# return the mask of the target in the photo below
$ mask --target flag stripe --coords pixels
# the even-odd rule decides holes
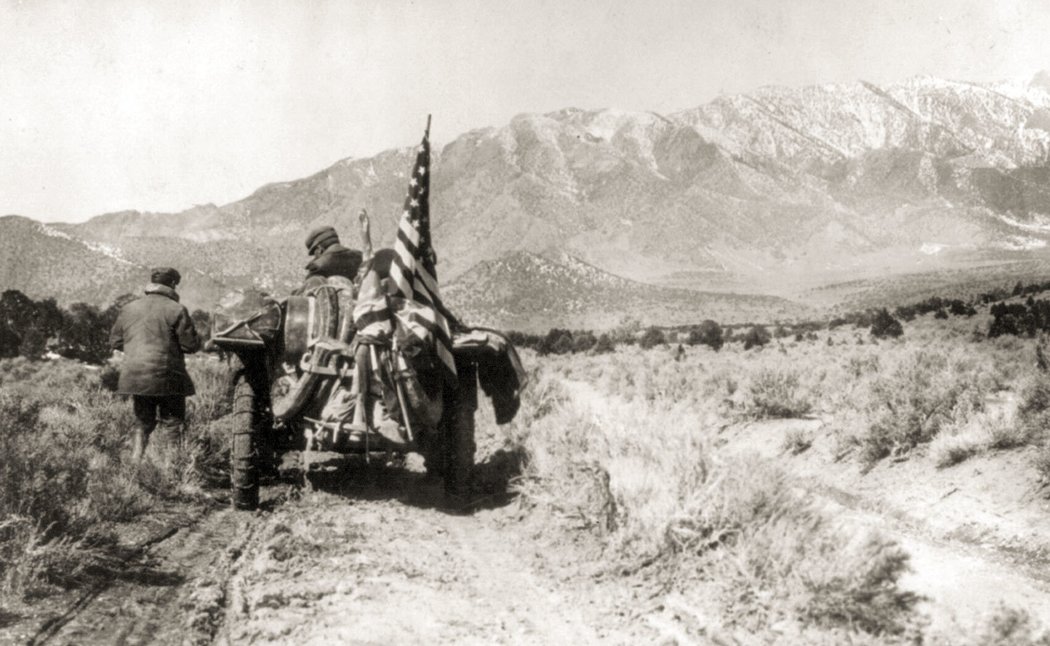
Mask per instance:
[[[412,246],[414,248],[418,247],[419,241],[419,232],[415,230],[409,222],[403,220],[400,224],[398,231],[399,237],[402,233],[406,236],[407,240]]]
[[[384,307],[380,309],[363,312],[355,317],[355,325],[360,329],[379,323],[389,323],[389,316],[387,308]]]
[[[396,234],[393,261],[390,268],[390,278],[396,289],[395,296],[400,296],[404,301],[395,298],[396,319],[413,334],[432,340],[438,357],[453,377],[456,372],[452,351],[450,322],[456,321],[441,301],[430,232],[429,211],[429,173],[430,153],[428,136],[425,135],[413,166],[403,212]],[[377,310],[371,311],[367,308],[360,308],[360,317],[355,309],[355,321],[360,329],[371,322],[378,322],[381,316],[391,318],[390,305],[385,304]],[[409,302],[417,304],[414,308]]]
[[[432,301],[439,300],[438,296],[438,287],[434,278],[425,268],[418,268],[417,274],[421,279],[423,283],[423,286],[428,294],[432,297]]]
[[[399,257],[395,257],[390,269],[390,277],[397,287],[399,292],[407,297],[411,297],[413,290],[407,273],[403,267]]]

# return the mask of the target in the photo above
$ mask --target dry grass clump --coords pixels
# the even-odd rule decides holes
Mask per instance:
[[[982,624],[962,641],[954,640],[954,643],[960,643],[964,646],[1050,646],[1050,634],[1026,611],[999,605],[988,617],[983,619]]]
[[[811,411],[812,404],[808,393],[804,392],[799,375],[796,371],[788,369],[776,369],[764,368],[758,370],[752,375],[747,387],[744,404],[745,414],[754,419],[802,417]]]
[[[887,456],[904,454],[921,444],[929,442],[943,429],[983,409],[985,398],[992,386],[974,359],[918,350],[904,357],[892,372],[878,376],[871,381],[863,407],[867,417],[867,427],[856,439],[860,446],[860,459],[870,465]]]
[[[627,399],[605,396],[588,384],[560,384],[554,371],[541,371],[522,408],[539,412],[512,423],[507,431],[521,443],[525,456],[523,473],[516,485],[522,502],[549,510],[577,529],[589,529],[602,539],[608,557],[633,571],[641,563],[655,564],[668,585],[683,591],[702,584],[717,591],[719,622],[761,632],[768,624],[783,620],[808,630],[899,636],[910,625],[915,598],[896,587],[908,560],[896,545],[876,537],[854,538],[810,505],[782,471],[756,458],[723,455],[714,447],[713,422],[719,405],[675,402],[669,397]]]
[[[784,451],[794,455],[802,454],[812,446],[814,439],[813,432],[806,429],[790,429],[785,435],[781,448]]]
[[[1019,402],[1017,413],[1019,428],[1030,438],[1040,438],[1045,436],[1050,428],[1050,376],[1042,372],[1038,372],[1023,386],[1019,395]]]
[[[223,367],[194,361],[191,365],[204,406],[193,407],[181,450],[171,465],[134,464],[129,461],[128,443],[134,424],[129,403],[101,386],[99,372],[70,361],[32,363],[18,359],[0,362],[0,519],[0,595],[5,599],[27,598],[46,593],[50,587],[75,585],[107,563],[114,543],[109,530],[117,523],[130,520],[153,507],[160,498],[184,498],[201,487],[210,468],[221,459],[224,440],[214,433],[215,416],[223,413],[222,406],[212,402],[222,397],[217,391]]]
[[[5,596],[31,596],[45,591],[49,585],[69,585],[78,582],[93,564],[102,559],[102,554],[90,546],[107,543],[107,537],[96,529],[96,523],[120,517],[141,503],[133,487],[126,489],[120,486],[100,487],[97,480],[112,475],[105,467],[94,462],[96,451],[90,444],[91,438],[52,433],[41,421],[41,406],[6,391],[0,395],[0,455],[5,456],[0,465],[0,544],[0,591]]]
[[[983,410],[967,418],[946,426],[929,444],[929,454],[937,468],[945,468],[962,462],[974,456],[991,451],[1007,449],[1023,445],[1027,442],[1027,432],[1002,412]]]
[[[695,572],[719,582],[728,616],[751,631],[785,620],[826,628],[852,627],[874,635],[900,635],[913,626],[916,596],[897,587],[898,578],[907,570],[908,555],[896,544],[871,533],[857,537],[832,525],[825,514],[814,509],[791,485],[790,478],[770,464],[747,458],[734,460],[710,472],[707,482],[685,500],[682,510],[666,527],[666,549],[674,558],[674,577],[688,577]]]
[[[673,589],[684,595],[702,585],[705,599],[718,598],[716,611],[704,606],[709,625],[726,624],[732,634],[762,635],[754,643],[918,643],[913,597],[897,585],[908,559],[898,545],[875,536],[852,534],[803,502],[789,480],[768,463],[726,454],[723,431],[734,419],[805,414],[820,415],[838,435],[842,446],[868,466],[887,456],[928,455],[941,468],[983,453],[1039,443],[1037,465],[1050,483],[1050,377],[1044,383],[1035,368],[1034,339],[978,339],[969,327],[947,328],[939,322],[909,327],[907,342],[864,344],[784,343],[782,352],[745,352],[732,343],[717,353],[691,352],[680,362],[667,361],[666,352],[622,348],[613,356],[548,358],[547,371],[566,376],[566,392],[546,415],[518,434],[528,459],[522,497],[557,511],[602,535],[610,556],[660,565]],[[1001,622],[982,643],[1041,643],[1036,633]],[[792,453],[805,451],[817,439],[810,430],[789,432],[780,448]],[[831,332],[837,342],[851,338],[849,330]],[[607,495],[581,494],[589,485],[592,492],[607,489]],[[1013,392],[1021,392],[1015,417]],[[611,508],[615,521],[602,521]]]
[[[1044,484],[1050,482],[1050,369],[1041,341],[1034,352],[1038,363],[1020,390],[1015,431],[1017,445],[1036,444],[1033,462]]]
[[[852,455],[867,467],[888,456],[900,457],[944,435],[930,450],[936,452],[935,462],[945,467],[979,453],[1032,444],[1046,445],[1044,430],[1050,426],[1050,378],[1035,370],[1035,339],[1006,338],[978,339],[967,326],[954,327],[941,321],[920,321],[909,326],[907,341],[872,344],[784,342],[782,352],[744,352],[739,344],[728,344],[719,353],[694,347],[681,362],[670,360],[666,351],[627,347],[605,356],[546,357],[549,366],[573,381],[589,383],[604,393],[635,402],[668,402],[721,415],[723,424],[741,417],[745,419],[815,415],[825,418],[839,448],[835,455]],[[984,416],[988,396],[1000,391],[1023,391],[1017,425]],[[799,436],[799,443],[784,446],[786,451],[804,451],[807,438]],[[840,342],[853,338],[850,329],[830,332]],[[1050,445],[1044,451],[1045,477],[1050,482]]]

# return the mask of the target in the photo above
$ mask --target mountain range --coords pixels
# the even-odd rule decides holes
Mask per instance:
[[[512,327],[538,316],[537,325],[609,323],[626,315],[653,321],[659,316],[752,319],[762,310],[768,318],[802,316],[833,286],[968,270],[972,273],[1050,257],[1050,73],[1022,82],[976,83],[922,77],[882,86],[867,82],[794,88],[766,87],[747,94],[721,96],[703,106],[671,114],[569,108],[548,114],[520,114],[505,125],[468,131],[433,153],[431,209],[440,276],[451,300],[480,320]],[[179,213],[110,212],[79,224],[43,224],[19,217],[0,218],[0,286],[67,300],[102,301],[139,284],[144,266],[169,263],[193,272],[184,285],[187,300],[206,308],[223,290],[252,284],[280,293],[298,283],[305,261],[304,232],[318,224],[334,224],[352,244],[358,208],[368,207],[379,243],[391,243],[415,150],[402,147],[367,158],[342,160],[307,178],[266,185],[244,199],[223,206],[201,205]]]

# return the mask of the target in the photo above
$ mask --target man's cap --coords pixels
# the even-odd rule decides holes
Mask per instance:
[[[166,285],[170,287],[175,287],[181,281],[181,275],[176,269],[168,267],[160,267],[151,269],[151,282],[154,283]]]
[[[308,251],[312,253],[315,248],[320,245],[327,246],[331,244],[339,243],[339,238],[335,229],[331,226],[323,226],[314,229],[307,235],[305,243]]]

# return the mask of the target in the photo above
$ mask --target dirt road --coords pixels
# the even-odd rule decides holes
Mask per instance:
[[[591,609],[581,596],[584,591],[564,583],[557,574],[536,567],[547,561],[539,551],[558,549],[517,522],[513,509],[482,510],[468,515],[440,507],[440,488],[426,484],[418,473],[395,473],[381,486],[357,486],[308,494],[296,504],[279,508],[263,523],[234,569],[223,637],[232,643],[278,642],[302,644],[369,643],[596,643],[603,636],[595,629]]]
[[[48,620],[0,635],[14,642],[42,644],[378,644],[403,643],[476,644],[628,643],[647,634],[625,622],[621,609],[637,602],[640,592],[595,580],[594,560],[574,558],[588,547],[558,542],[561,532],[546,532],[544,525],[525,521],[517,505],[499,505],[492,499],[480,501],[483,508],[468,513],[444,506],[440,485],[428,483],[417,465],[401,469],[366,468],[361,478],[330,477],[315,490],[270,500],[259,513],[214,511],[157,541],[128,564],[126,575],[82,597]]]

